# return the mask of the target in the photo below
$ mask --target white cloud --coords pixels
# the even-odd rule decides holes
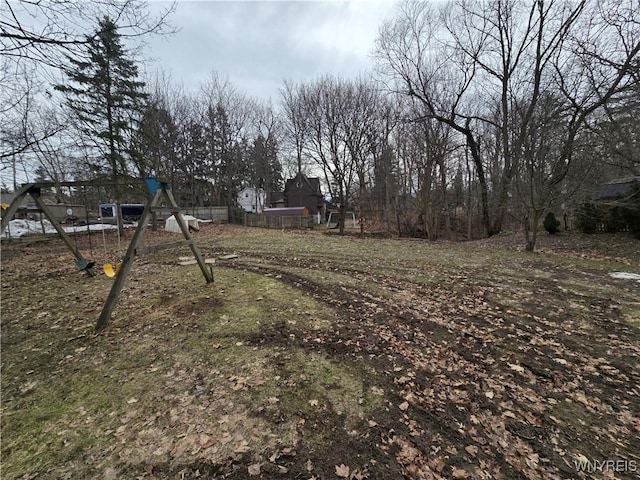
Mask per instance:
[[[370,55],[380,23],[392,13],[393,4],[387,1],[315,2],[290,1],[194,2],[180,1],[172,21],[181,30],[175,35],[165,39],[152,39],[149,55],[159,60],[155,66],[171,73],[175,80],[182,81],[187,89],[194,91],[213,69],[228,76],[239,89],[253,96],[277,100],[279,87],[284,77],[297,81],[308,80],[326,73],[351,77],[371,68]],[[156,2],[153,6],[162,7],[162,2]]]

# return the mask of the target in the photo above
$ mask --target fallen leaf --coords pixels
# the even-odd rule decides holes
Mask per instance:
[[[251,450],[247,442],[245,441],[243,441],[239,446],[234,449],[234,453],[245,453]]]
[[[27,393],[28,392],[34,388],[36,386],[37,382],[33,381],[34,382],[28,382],[21,386],[20,388],[20,392],[23,394]]]
[[[339,466],[335,466],[336,475],[341,478],[348,478],[350,470],[348,466],[342,464]]]
[[[371,387],[371,390],[374,395],[380,396],[384,395],[384,390],[381,388],[376,386],[372,386],[374,387]]]
[[[474,456],[477,455],[478,451],[478,447],[473,445],[469,445],[465,447],[465,450],[470,454]]]
[[[457,467],[451,467],[453,468],[452,477],[455,479],[465,479],[468,477],[468,473],[464,470],[456,468]]]
[[[364,480],[366,477],[366,475],[362,473],[358,470],[357,470],[352,473],[351,478],[357,480]]]
[[[510,364],[510,363],[508,364],[511,369],[519,373],[524,373],[525,369],[521,366],[516,364]]]
[[[270,397],[266,400],[271,404],[274,404],[279,402],[279,399],[276,397]]]
[[[258,464],[252,464],[248,466],[248,472],[250,476],[256,476],[260,474],[261,464],[257,463]]]
[[[525,460],[527,466],[533,470],[535,470],[539,463],[539,455],[535,453],[533,453],[528,456]]]
[[[494,397],[494,392],[492,391],[487,391],[486,393],[485,391],[485,396],[490,399],[493,399]]]
[[[104,471],[103,476],[103,480],[116,480],[118,476],[117,473],[118,473],[116,469],[112,467],[107,467]],[[30,478],[35,478],[33,477],[27,477]]]
[[[399,405],[399,407],[402,411],[406,411],[409,407],[409,403],[405,401]]]

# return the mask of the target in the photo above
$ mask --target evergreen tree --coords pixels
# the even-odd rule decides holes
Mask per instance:
[[[277,157],[278,147],[277,142],[272,136],[266,138],[260,133],[253,141],[249,154],[249,164],[250,168],[249,175],[245,180],[247,186],[255,187],[264,189],[268,196],[272,192],[281,191],[283,188],[282,167]]]
[[[543,222],[543,226],[548,233],[553,235],[559,232],[560,223],[552,212],[548,212]]]
[[[132,159],[138,174],[143,177],[150,176],[154,177],[171,178],[178,157],[177,150],[179,143],[179,129],[170,111],[157,100],[149,101],[145,109],[136,137],[136,146],[132,155]]]
[[[147,94],[142,91],[144,83],[138,80],[138,68],[123,45],[117,26],[110,18],[104,17],[98,24],[98,28],[95,35],[88,38],[86,55],[84,59],[68,58],[70,65],[66,73],[70,82],[66,85],[58,85],[54,87],[65,94],[67,104],[74,112],[80,130],[84,137],[86,146],[97,150],[98,161],[91,166],[95,173],[107,173],[113,177],[128,174],[130,169],[128,163],[132,156],[133,135],[137,128],[138,120],[141,116]]]

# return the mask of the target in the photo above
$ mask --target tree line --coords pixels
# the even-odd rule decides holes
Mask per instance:
[[[116,18],[106,14],[99,17],[95,28],[75,43],[58,45],[65,55],[58,57],[66,76],[51,95],[62,94],[67,108],[47,110],[35,105],[34,86],[22,81],[24,95],[3,113],[13,121],[3,123],[3,168],[17,170],[20,156],[38,161],[37,176],[56,180],[102,176],[156,176],[171,181],[182,205],[234,205],[238,190],[247,185],[271,192],[282,190],[284,181],[299,171],[322,178],[326,193],[339,212],[342,227],[348,211],[356,211],[370,223],[405,236],[464,238],[494,235],[514,225],[524,231],[527,250],[534,250],[541,220],[549,212],[570,215],[605,179],[640,175],[640,125],[640,11],[633,0],[563,2],[559,1],[429,2],[400,1],[393,17],[381,26],[374,48],[375,75],[353,79],[326,75],[307,82],[284,81],[276,106],[243,95],[225,76],[214,71],[197,92],[186,92],[164,76],[142,83],[133,51],[127,49]],[[12,54],[30,52],[29,45],[12,49]],[[139,2],[124,2],[127,8],[143,8]]]

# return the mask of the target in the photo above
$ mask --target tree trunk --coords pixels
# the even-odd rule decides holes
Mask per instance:
[[[346,205],[343,204],[345,203],[341,203],[339,209],[339,233],[342,237],[344,234],[345,223],[346,217]]]
[[[524,220],[525,234],[525,242],[526,240],[525,249],[528,252],[534,252],[535,247],[537,239],[538,227],[539,220],[541,215],[539,211],[533,209],[529,209],[529,212],[525,216]]]

